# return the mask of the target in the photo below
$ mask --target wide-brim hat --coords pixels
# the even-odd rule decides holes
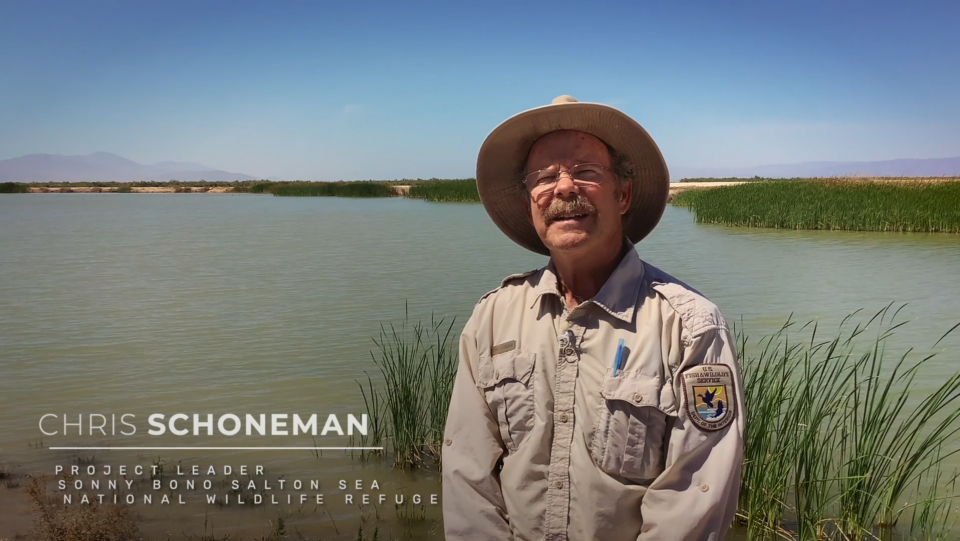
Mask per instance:
[[[531,147],[542,136],[557,130],[576,130],[594,135],[629,160],[634,174],[632,201],[624,217],[624,234],[635,244],[655,229],[666,207],[670,181],[667,166],[655,141],[640,124],[624,113],[612,107],[597,103],[580,102],[569,96],[559,96],[551,104],[522,112],[504,121],[487,136],[479,152],[477,164],[477,187],[484,207],[497,226],[511,239],[527,249],[546,255],[550,255],[529,218],[529,202],[523,195],[522,173]]]

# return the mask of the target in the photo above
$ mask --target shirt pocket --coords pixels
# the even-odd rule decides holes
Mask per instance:
[[[534,397],[532,377],[537,354],[515,350],[510,352],[492,356],[481,355],[477,380],[477,385],[483,393],[488,404],[497,417],[502,440],[509,450],[514,451],[519,447],[532,427],[534,419]]]
[[[590,445],[590,453],[596,465],[607,474],[640,483],[652,482],[663,470],[664,437],[671,408],[661,409],[661,391],[664,385],[659,378],[638,374],[622,374],[618,377],[605,376],[600,388],[601,402]]]

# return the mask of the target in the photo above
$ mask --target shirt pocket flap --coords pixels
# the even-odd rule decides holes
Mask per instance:
[[[624,373],[616,377],[605,377],[601,385],[600,394],[605,400],[618,400],[627,402],[635,406],[643,406],[654,407],[666,414],[673,415],[677,412],[670,400],[661,400],[661,395],[664,389],[663,381],[659,378],[640,374],[632,374]]]
[[[535,362],[536,354],[515,350],[510,352],[492,356],[481,355],[478,369],[477,384],[478,388],[485,388],[492,387],[506,380],[514,380],[527,385],[532,374]]]

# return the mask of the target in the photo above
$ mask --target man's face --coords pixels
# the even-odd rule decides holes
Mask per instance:
[[[532,222],[542,241],[551,252],[570,252],[577,256],[599,252],[614,242],[619,249],[623,237],[621,216],[628,209],[632,190],[630,183],[623,183],[619,196],[607,146],[598,137],[582,132],[565,130],[548,133],[536,142],[528,155],[526,173],[530,174],[539,170],[555,171],[559,168],[563,172],[552,189],[534,189],[531,194],[530,205]],[[579,164],[600,164],[608,169],[597,169],[601,175],[595,183],[576,182],[569,173],[570,169]]]

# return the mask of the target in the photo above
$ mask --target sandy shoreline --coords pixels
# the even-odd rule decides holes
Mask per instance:
[[[219,186],[209,187],[130,187],[130,193],[232,193],[232,187]],[[73,186],[67,187],[36,187],[30,186],[30,193],[114,193],[118,192],[119,188],[114,187]]]

